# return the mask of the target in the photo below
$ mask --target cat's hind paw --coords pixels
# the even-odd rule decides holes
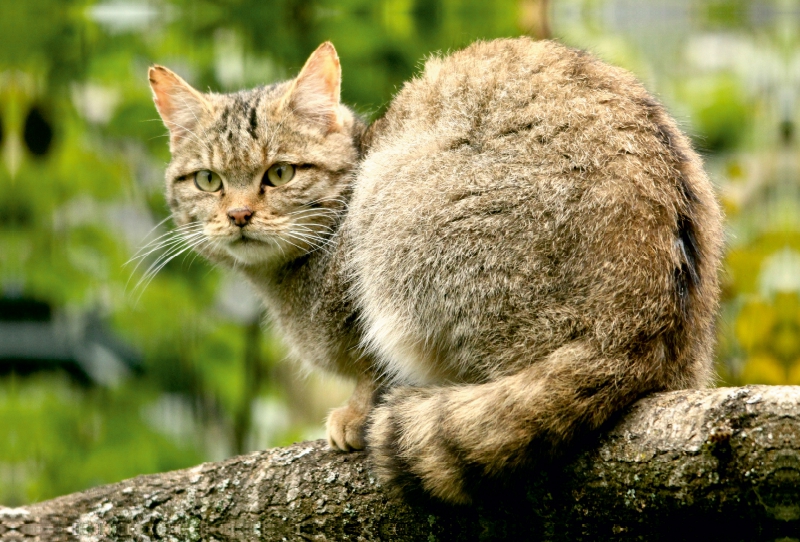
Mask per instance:
[[[332,449],[350,452],[351,451],[360,450],[365,448],[364,428],[366,421],[366,417],[365,412],[352,408],[349,404],[331,411],[328,417],[326,426],[328,443]]]

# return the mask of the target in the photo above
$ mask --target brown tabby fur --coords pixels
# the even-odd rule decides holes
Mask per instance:
[[[711,378],[713,330],[722,235],[720,210],[700,161],[672,119],[629,73],[556,43],[522,38],[478,43],[449,56],[430,58],[421,74],[402,88],[383,117],[369,128],[339,102],[339,63],[332,45],[322,44],[294,81],[227,95],[200,94],[163,67],[152,67],[150,77],[158,109],[171,131],[172,161],[167,170],[167,194],[177,225],[200,228],[203,242],[196,249],[210,259],[241,271],[258,291],[295,356],[311,364],[357,378],[357,389],[348,405],[332,412],[327,425],[331,446],[344,450],[368,447],[378,476],[393,487],[414,485],[447,502],[468,503],[476,480],[496,478],[534,461],[559,454],[577,436],[598,428],[615,412],[648,392],[706,385]],[[278,162],[298,165],[294,180],[278,188],[260,184],[266,168]],[[204,168],[219,173],[225,182],[220,193],[195,189],[191,174]],[[225,214],[236,207],[252,210],[252,221],[240,229]]]

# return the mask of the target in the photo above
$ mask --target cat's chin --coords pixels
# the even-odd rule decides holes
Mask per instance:
[[[237,263],[249,266],[263,264],[281,259],[285,254],[277,244],[244,238],[225,245],[225,249],[228,253]]]

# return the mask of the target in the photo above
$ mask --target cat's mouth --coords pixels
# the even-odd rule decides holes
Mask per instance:
[[[238,237],[233,238],[230,242],[230,244],[235,245],[242,245],[262,243],[262,240],[252,236],[247,235],[247,232],[241,230]]]
[[[253,237],[247,235],[241,231],[238,235],[232,236],[224,240],[224,244],[227,248],[228,251],[234,251],[238,253],[243,250],[249,250],[263,244],[263,242]]]
[[[242,236],[239,238],[234,240],[229,243],[229,249],[239,252],[240,251],[258,250],[267,245],[263,240],[258,239],[246,236]]]
[[[294,253],[294,250],[303,250],[296,242],[285,242],[282,236],[277,232],[255,231],[249,232],[245,229],[230,236],[224,246],[227,253],[240,262],[249,265],[253,265],[285,257]]]
[[[275,257],[275,248],[270,245],[270,243],[256,237],[244,234],[246,232],[241,232],[238,236],[228,241],[226,247],[228,253],[242,263],[247,264],[257,264],[271,259]]]

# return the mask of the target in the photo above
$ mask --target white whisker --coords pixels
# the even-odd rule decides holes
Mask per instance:
[[[178,232],[185,231],[196,228],[202,228],[201,224],[193,222],[170,230],[156,238],[148,242],[145,246],[165,236]],[[143,238],[143,240],[148,238],[147,237],[158,227],[171,218],[172,217],[168,217],[163,220],[152,229]]]
[[[321,249],[328,253],[327,246],[331,240],[316,235],[303,233],[291,230],[284,233],[296,240],[309,245],[309,248],[303,253],[308,254],[320,249]]]
[[[170,261],[192,249],[202,244],[207,239],[199,239],[183,248],[179,247],[167,256],[163,256],[156,262],[161,262],[154,268],[151,266],[133,290],[134,294],[139,289],[139,295],[136,302],[140,299],[147,287],[152,281],[161,269],[163,269]]]
[[[151,248],[147,252],[135,255],[123,265],[131,263],[136,260],[143,260],[146,257],[152,253],[178,243],[196,238],[196,237],[204,235],[203,232],[193,232],[187,235],[175,234],[170,238],[162,240],[153,246],[148,245],[146,248]],[[137,266],[141,263],[140,261]]]
[[[292,225],[292,229],[296,228],[300,230],[317,234],[325,233],[330,234],[334,233],[334,229],[322,224],[315,224],[313,223],[309,224],[297,223]]]
[[[148,238],[154,231],[165,223],[173,217],[169,215],[163,219],[153,226],[147,233],[143,238],[143,240]]]
[[[134,275],[146,258],[155,252],[163,251],[147,268],[131,291],[131,295],[136,295],[137,289],[139,293],[136,299],[137,303],[150,283],[159,271],[173,259],[193,248],[199,247],[207,240],[203,224],[193,222],[176,228],[159,236],[145,244],[124,264],[127,265],[138,260],[126,284],[127,289]],[[165,223],[166,219],[158,224]]]
[[[136,260],[144,257],[156,250],[165,246],[178,239],[183,239],[203,233],[199,230],[203,229],[198,227],[198,231],[188,231],[188,237],[183,237],[186,231],[182,232],[172,231],[158,237],[140,248],[124,265],[126,265]],[[141,252],[147,249],[151,249],[146,252]],[[169,237],[166,239],[161,239],[165,237]]]
[[[284,237],[280,238],[285,242],[293,246],[302,251],[303,251],[303,248],[296,244],[290,241]],[[307,253],[309,251],[307,251],[303,253]]]
[[[152,245],[154,243],[158,242],[158,240],[168,236],[176,234],[181,232],[188,231],[194,227],[199,228],[203,227],[199,224],[187,224],[187,225],[176,228],[160,235],[154,239],[152,239],[140,247],[139,248],[134,255],[135,256]],[[151,231],[142,239],[147,239],[147,238],[153,230],[149,230]],[[161,221],[160,224],[163,224],[169,217],[166,219]]]

